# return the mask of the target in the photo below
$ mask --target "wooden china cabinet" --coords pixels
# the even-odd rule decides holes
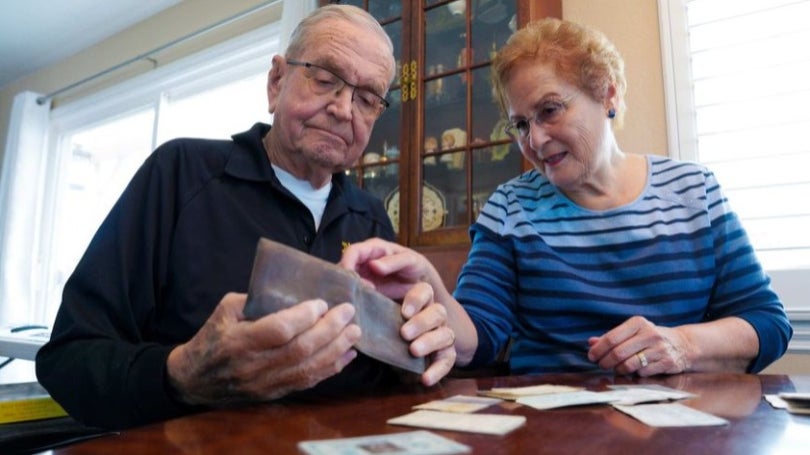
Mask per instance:
[[[377,18],[393,41],[398,72],[387,98],[391,105],[376,123],[367,149],[355,167],[347,172],[362,186],[382,199],[397,231],[399,242],[420,251],[433,261],[451,291],[469,248],[468,228],[496,186],[519,174],[526,167],[519,151],[503,132],[503,121],[491,94],[490,67],[493,53],[503,45],[514,30],[532,19],[551,16],[561,17],[561,0],[345,0],[335,3],[350,4],[364,8]]]

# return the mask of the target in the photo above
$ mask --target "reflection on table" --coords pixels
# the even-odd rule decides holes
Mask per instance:
[[[673,453],[742,453],[746,454],[783,453],[805,453],[810,445],[810,416],[799,416],[775,409],[762,399],[762,395],[796,390],[793,377],[778,375],[708,374],[686,374],[666,377],[646,378],[572,374],[486,378],[447,379],[432,389],[411,385],[388,391],[370,391],[366,394],[271,403],[235,409],[216,410],[130,430],[56,450],[55,454],[109,454],[172,453],[195,454],[220,453],[297,453],[297,442],[305,440],[341,438],[410,431],[415,429],[385,424],[387,419],[408,413],[414,405],[459,394],[474,395],[477,391],[498,387],[517,387],[540,384],[556,384],[582,386],[590,390],[601,391],[614,384],[658,384],[697,394],[696,398],[685,400],[684,404],[729,420],[729,425],[709,427],[655,428],[647,426],[605,405],[594,405],[539,411],[510,402],[495,405],[481,412],[527,416],[526,425],[503,437],[447,431],[432,431],[473,448],[473,453],[489,454],[508,453],[584,453],[654,453],[658,455]],[[797,384],[810,384],[807,378],[797,377]]]

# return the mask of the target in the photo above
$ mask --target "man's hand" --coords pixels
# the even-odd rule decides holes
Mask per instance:
[[[360,338],[361,332],[359,326],[350,323],[355,313],[353,305],[343,303],[329,310],[323,300],[309,300],[254,321],[244,320],[243,311],[247,296],[243,294],[229,293],[222,300],[203,326],[191,340],[175,348],[170,354],[167,362],[169,381],[181,401],[190,404],[212,404],[256,400],[268,400],[278,398],[295,391],[307,389],[340,371],[358,355],[352,347]]]
[[[426,357],[430,359],[430,364],[421,377],[421,382],[427,386],[433,385],[450,372],[456,360],[455,339],[455,333],[447,324],[447,312],[444,306],[433,301],[433,288],[428,283],[418,283],[406,294],[401,309],[402,315],[406,320],[401,329],[400,334],[405,340],[410,342],[410,353],[416,357]]]
[[[372,239],[349,246],[345,251],[339,265],[356,272],[377,290],[391,299],[402,300],[401,312],[406,321],[401,330],[401,336],[410,343],[410,354],[419,357],[428,357],[431,363],[421,377],[421,382],[428,386],[433,385],[450,372],[456,360],[457,354],[455,346],[456,333],[448,322],[448,311],[446,305],[437,302],[437,291],[448,300],[453,300],[444,287],[436,270],[424,256],[415,251],[397,244],[379,239]]]

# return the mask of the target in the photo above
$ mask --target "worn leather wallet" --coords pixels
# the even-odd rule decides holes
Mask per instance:
[[[403,369],[420,374],[425,371],[425,359],[411,356],[406,341],[400,337],[400,328],[404,322],[400,309],[400,305],[373,289],[365,285],[355,273],[277,242],[262,238],[258,242],[244,313],[248,319],[255,319],[294,305],[302,301],[319,298],[325,300],[330,308],[344,302],[352,303],[356,309],[354,322],[362,329],[362,335],[355,347],[368,356]]]

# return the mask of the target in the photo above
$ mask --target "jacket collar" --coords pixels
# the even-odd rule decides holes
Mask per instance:
[[[259,122],[253,125],[249,130],[232,135],[234,150],[229,156],[225,168],[225,173],[235,178],[243,180],[269,183],[278,190],[291,194],[281,184],[273,169],[265,151],[262,139],[271,129],[270,125]],[[367,204],[361,196],[359,189],[343,172],[332,174],[332,181],[333,187],[329,196],[330,205],[335,197],[344,200],[350,209],[359,212],[365,212],[369,210]]]

